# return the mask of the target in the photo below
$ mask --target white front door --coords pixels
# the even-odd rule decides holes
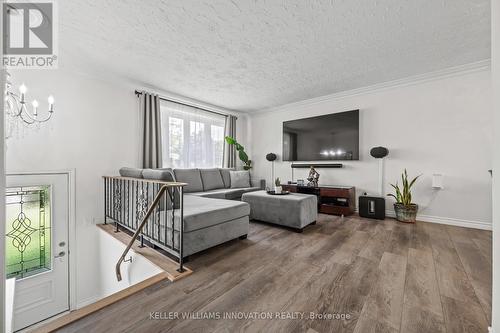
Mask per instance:
[[[65,311],[69,310],[69,268],[68,245],[69,209],[69,174],[39,174],[7,175],[6,198],[6,263],[7,277],[16,277],[16,284],[14,302],[14,330],[19,330]]]

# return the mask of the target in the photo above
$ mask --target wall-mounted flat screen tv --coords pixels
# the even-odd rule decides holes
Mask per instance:
[[[359,160],[359,110],[349,111],[302,119],[283,122],[283,161],[289,161]]]

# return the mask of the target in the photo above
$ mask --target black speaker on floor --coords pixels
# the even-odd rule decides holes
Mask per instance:
[[[382,220],[385,219],[385,200],[383,197],[361,196],[359,198],[359,216],[367,218],[380,219]]]

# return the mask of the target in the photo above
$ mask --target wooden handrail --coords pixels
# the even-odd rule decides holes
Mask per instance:
[[[161,184],[166,185],[169,187],[173,187],[184,186],[188,185],[187,183],[177,182],[171,182],[159,180],[152,179],[138,178],[129,177],[115,176],[101,176],[105,179],[124,180],[126,180],[135,181],[147,183]]]
[[[160,189],[158,193],[155,197],[151,205],[148,209],[142,221],[138,227],[129,243],[116,264],[115,269],[116,274],[118,281],[121,281],[122,279],[120,268],[121,264],[125,261],[125,258],[127,254],[142,231],[143,228],[146,224],[149,218],[156,208],[160,201],[162,196],[169,187],[174,187],[170,184],[168,185],[163,185]]]

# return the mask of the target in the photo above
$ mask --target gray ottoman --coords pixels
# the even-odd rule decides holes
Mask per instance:
[[[317,217],[317,197],[314,195],[291,193],[287,195],[271,195],[266,193],[266,191],[256,191],[243,194],[242,201],[247,202],[250,206],[250,218],[253,219],[277,224],[293,228],[300,232],[306,226],[316,221]]]

